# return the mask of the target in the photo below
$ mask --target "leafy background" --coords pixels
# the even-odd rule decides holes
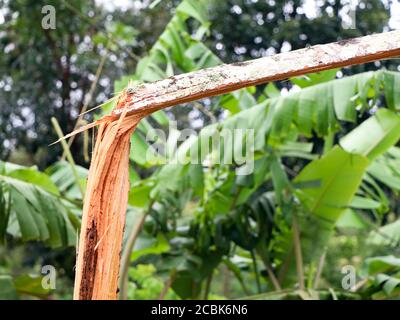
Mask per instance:
[[[132,138],[130,195],[121,271],[121,299],[212,299],[239,298],[270,299],[396,299],[400,291],[399,232],[400,148],[400,99],[398,61],[393,59],[349,68],[333,70],[246,89],[161,111],[142,121]],[[47,147],[57,136],[50,120],[54,115],[65,133],[74,129],[81,105],[88,99],[91,106],[96,106],[126,86],[128,81],[147,82],[228,62],[239,61],[334,40],[389,30],[390,4],[377,0],[357,4],[356,29],[344,30],[339,19],[343,5],[336,1],[320,1],[317,17],[309,18],[301,1],[154,1],[135,1],[131,10],[107,8],[98,3],[83,1],[51,1],[57,11],[57,30],[44,30],[40,27],[42,1],[0,1],[4,7],[0,35],[2,75],[0,81],[1,120],[0,211],[0,299],[68,299],[72,297],[76,243],[91,144],[90,132],[78,137],[70,149],[74,159],[63,160],[61,145]],[[200,164],[165,164],[165,151],[188,158],[189,149],[204,151],[211,138],[223,129],[255,129],[254,173],[244,176],[237,173],[245,167],[240,164],[217,164],[216,155],[223,150],[229,152],[227,145],[211,149]],[[41,265],[54,265],[58,273],[56,290],[42,288]],[[353,265],[357,276],[355,285],[350,291],[343,288],[342,266]],[[184,128],[194,129],[198,135],[180,144],[176,151],[172,147]],[[87,121],[106,113],[114,106],[111,100],[82,120]],[[168,140],[158,138],[156,128],[168,132]],[[89,98],[93,81],[97,87]],[[169,127],[170,121],[176,121],[177,128]],[[239,148],[237,144],[228,144],[231,149]]]

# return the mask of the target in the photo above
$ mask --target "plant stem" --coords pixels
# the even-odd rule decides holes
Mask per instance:
[[[140,232],[144,224],[148,211],[145,213],[143,213],[135,227],[130,234],[128,239],[126,245],[122,258],[121,269],[121,273],[119,285],[120,289],[120,300],[127,300],[127,292],[129,279],[128,274],[129,274],[130,260],[132,250]]]
[[[85,163],[90,161],[89,150],[89,132],[85,131],[83,134],[83,153]]]
[[[296,263],[296,267],[300,291],[305,289],[304,280],[303,262],[302,257],[301,249],[300,236],[299,227],[296,214],[293,214],[292,217],[293,238]]]
[[[207,116],[211,121],[211,123],[215,123],[218,122],[217,119],[211,111],[210,111],[200,103],[198,102],[193,103],[194,107]]]
[[[329,288],[329,291],[331,295],[333,300],[338,300],[337,296],[333,288]]]
[[[240,284],[242,288],[242,289],[247,296],[251,294],[250,293],[245,284],[239,273],[233,272],[234,275]],[[228,270],[229,268],[229,258],[225,258],[227,259],[224,259],[224,265]],[[224,268],[223,270],[225,270]]]
[[[274,273],[272,267],[265,257],[264,257],[260,255],[261,257],[267,272],[268,276],[274,287],[276,291],[281,291],[282,289],[279,282]]]
[[[259,275],[257,264],[256,257],[254,251],[255,250],[252,250],[250,251],[253,263],[254,270],[256,277],[257,289],[258,293],[261,293],[261,287]]]
[[[319,260],[319,262],[316,275],[314,281],[313,288],[315,291],[318,287],[318,285],[322,272],[325,262],[326,254],[326,251],[327,253],[326,249],[325,249]]]
[[[334,143],[335,134],[334,132],[330,132],[325,138],[324,141],[323,154],[326,154],[332,147]]]
[[[227,298],[229,298],[230,284],[230,273],[228,268],[225,264],[223,271],[223,296]]]
[[[76,169],[75,163],[69,147],[65,140],[60,140],[60,142],[65,153],[68,161],[70,163],[73,174],[82,196],[82,199],[84,199],[85,193],[84,189],[80,182],[80,179],[78,173]],[[56,118],[52,117],[51,121],[55,130],[57,134],[60,139],[64,137],[64,135],[60,126]]]
[[[208,300],[209,290],[210,292],[211,283],[213,276],[213,271],[211,271],[211,272],[207,279],[204,293],[204,298],[202,299],[207,300]]]
[[[160,294],[159,299],[160,300],[164,300],[164,299],[174,280],[176,276],[176,272],[177,271],[173,270],[170,276],[166,282],[164,287]]]
[[[354,287],[351,288],[351,290],[352,292],[356,292],[360,289],[368,282],[368,278],[367,278],[365,279],[364,279],[355,284]]]

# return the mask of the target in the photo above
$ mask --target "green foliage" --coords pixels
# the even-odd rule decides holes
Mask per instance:
[[[69,199],[78,200],[82,200],[82,195],[80,191],[79,187],[76,182],[71,166],[68,162],[64,161],[59,161],[47,168],[45,172],[49,177],[61,194],[62,194]],[[86,187],[86,182],[88,171],[86,168],[76,165],[75,168],[77,172],[80,179],[80,182],[83,187]]]
[[[380,246],[385,245],[387,245],[391,247],[397,248],[400,242],[400,223],[397,219],[396,221],[385,225],[376,230],[373,230],[370,235],[368,241],[369,243]]]
[[[2,168],[0,178],[2,211],[0,212],[1,230],[0,238],[4,243],[7,232],[17,237],[21,237],[25,241],[30,241],[34,240],[44,242],[53,248],[69,246],[74,246],[76,239],[76,231],[79,226],[79,221],[73,212],[74,204],[65,199],[60,198],[60,191],[46,174],[38,171],[34,168],[22,168],[10,166],[6,163],[1,163]]]
[[[0,299],[5,300],[12,300],[17,298],[17,293],[11,276],[0,275],[0,289],[1,287],[0,295]]]
[[[387,153],[383,155],[371,164],[368,169],[368,173],[370,174],[381,183],[395,190],[400,191],[400,178],[398,173],[398,169],[400,164],[400,148],[396,147],[392,147]]]
[[[366,259],[360,270],[360,276],[369,281],[367,282],[369,293],[373,299],[381,299],[398,297],[400,294],[400,259],[392,255],[388,256],[375,257]]]
[[[307,253],[311,253],[316,256],[321,255],[321,249],[316,250],[317,247],[323,248],[327,240],[326,237],[333,229],[337,221],[344,209],[350,205],[351,201],[359,186],[364,172],[368,164],[368,160],[361,155],[348,153],[339,147],[335,147],[326,154],[320,159],[315,160],[305,167],[296,178],[294,182],[298,192],[298,196],[305,208],[305,221],[301,224],[302,236],[303,252]]]
[[[154,300],[158,299],[160,292],[164,289],[164,284],[163,280],[155,275],[156,271],[155,267],[152,265],[143,265],[139,264],[129,270],[129,277],[133,281],[129,283],[128,298],[134,300]],[[177,299],[177,296],[172,289],[169,288],[166,294],[165,299],[171,300],[173,299]]]

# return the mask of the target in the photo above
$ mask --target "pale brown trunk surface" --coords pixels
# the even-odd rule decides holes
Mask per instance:
[[[400,31],[383,33],[327,44],[314,46],[307,48],[258,59],[210,68],[194,72],[179,75],[151,83],[147,83],[137,87],[131,98],[130,102],[125,109],[118,109],[111,112],[115,117],[125,111],[137,114],[145,111],[147,113],[182,103],[225,93],[245,87],[288,78],[309,73],[335,68],[365,63],[400,55]]]
[[[82,218],[81,234],[79,243],[75,283],[74,299],[86,300],[117,299],[118,278],[121,250],[129,190],[129,160],[130,136],[140,119],[135,114],[127,117],[123,116],[116,121],[104,121],[99,125],[95,147],[92,157]],[[121,97],[119,105],[124,105],[124,101]]]
[[[327,69],[358,64],[400,55],[400,31],[392,32],[313,47],[246,62],[221,66],[181,75],[139,86],[135,92],[129,94],[124,91],[111,115],[104,117],[95,123],[77,130],[67,137],[94,126],[99,125],[95,147],[89,172],[87,188],[83,211],[81,231],[76,268],[74,299],[117,299],[119,267],[129,188],[129,158],[130,136],[140,119],[157,110],[181,103],[224,93],[248,86],[275,80],[280,80],[294,76]]]

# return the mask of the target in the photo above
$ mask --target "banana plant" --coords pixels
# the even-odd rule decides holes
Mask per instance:
[[[24,241],[40,241],[53,248],[75,246],[76,238],[76,232],[79,227],[79,218],[77,214],[80,210],[79,205],[62,194],[59,189],[49,176],[35,167],[25,167],[5,162],[0,162],[0,239],[3,244],[6,239],[6,235],[9,234]]]
[[[309,263],[321,256],[324,248],[327,244],[341,215],[350,207],[369,165],[377,158],[398,142],[400,138],[400,116],[391,110],[380,109],[371,117],[341,139],[338,146],[336,146],[320,158],[313,161],[306,166],[293,181],[296,195],[302,205],[299,210],[301,237],[301,248],[305,263]]]

